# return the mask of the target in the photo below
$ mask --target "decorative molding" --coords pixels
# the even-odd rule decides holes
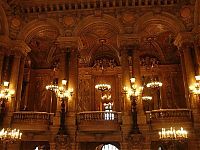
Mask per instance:
[[[15,42],[14,40],[12,44],[13,46],[13,50],[19,51],[26,56],[31,50],[31,49],[24,41],[20,40],[15,40]]]
[[[78,47],[80,50],[82,47],[82,43],[79,37],[63,37],[59,36],[56,40],[55,44],[59,45],[57,46],[61,48],[74,47]]]

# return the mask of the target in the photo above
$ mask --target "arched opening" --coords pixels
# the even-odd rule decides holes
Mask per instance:
[[[117,147],[111,144],[107,144],[103,145],[104,146],[100,149],[103,150],[119,150]]]

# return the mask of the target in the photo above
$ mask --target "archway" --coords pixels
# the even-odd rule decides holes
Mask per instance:
[[[117,147],[111,144],[107,144],[103,145],[104,146],[100,149],[103,150],[119,150]]]

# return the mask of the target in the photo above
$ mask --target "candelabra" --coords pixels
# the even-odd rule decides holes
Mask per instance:
[[[133,120],[132,133],[135,134],[140,134],[139,128],[137,122],[137,112],[136,108],[137,104],[137,100],[139,95],[143,89],[143,87],[137,87],[137,85],[135,83],[136,79],[135,78],[131,78],[130,80],[131,84],[131,89],[126,88],[128,87],[124,87],[124,89],[123,89],[125,94],[128,94],[129,98],[130,96],[131,104],[132,120]]]
[[[188,138],[188,132],[181,127],[179,130],[176,130],[176,129],[172,127],[169,129],[162,128],[161,131],[158,132],[159,136],[159,140],[160,139],[162,143],[166,144],[167,146],[171,145],[171,148],[175,150],[176,150],[178,145],[176,144],[180,144],[185,142]]]
[[[22,134],[19,129],[17,130],[18,129],[13,129],[9,128],[5,129],[3,128],[0,132],[0,140],[4,145],[5,146],[4,149],[7,150],[7,144],[10,143],[11,143],[11,144],[21,140]]]
[[[176,129],[171,127],[169,130],[167,130],[164,128],[161,129],[161,131],[159,131],[159,138],[165,140],[172,140],[170,139],[174,140],[178,140],[187,139],[188,137],[188,132],[181,127],[181,129],[179,130],[174,130]]]

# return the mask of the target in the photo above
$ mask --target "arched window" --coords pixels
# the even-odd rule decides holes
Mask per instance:
[[[103,150],[119,150],[117,147],[111,144],[107,144],[103,146],[102,149]]]

